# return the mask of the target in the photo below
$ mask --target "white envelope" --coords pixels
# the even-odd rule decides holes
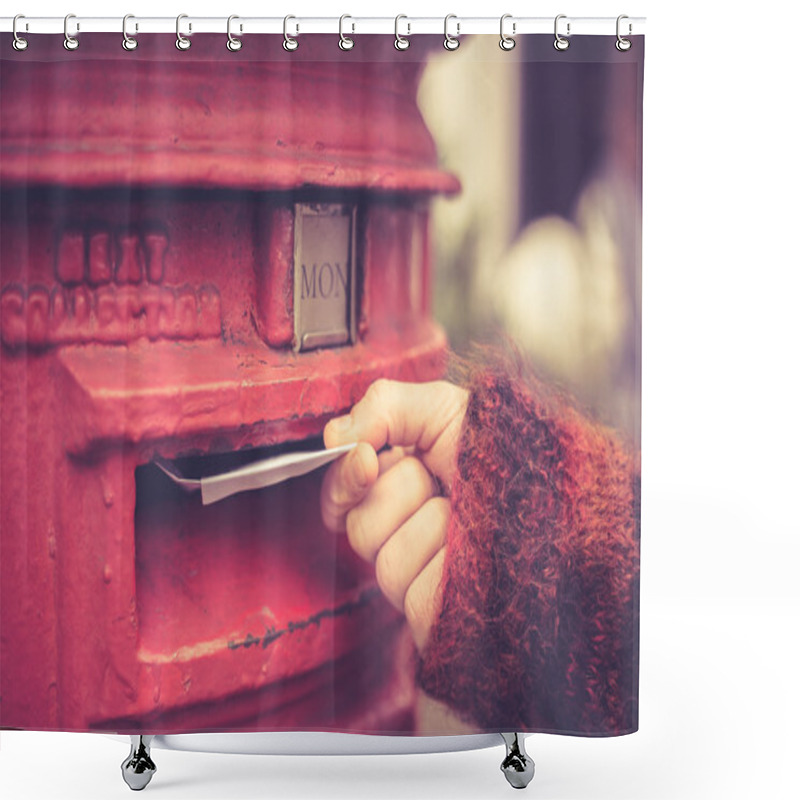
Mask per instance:
[[[154,461],[164,473],[185,490],[191,492],[200,490],[203,505],[208,505],[240,492],[259,489],[278,484],[291,478],[301,476],[317,469],[333,461],[340,456],[356,447],[356,442],[335,448],[321,450],[285,453],[246,465],[227,472],[195,479],[184,478],[174,465],[158,459]]]

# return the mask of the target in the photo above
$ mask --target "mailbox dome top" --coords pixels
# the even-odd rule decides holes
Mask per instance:
[[[291,190],[306,186],[411,193],[450,193],[459,190],[458,179],[438,167],[434,144],[416,105],[416,85],[424,62],[409,52],[397,52],[390,36],[360,36],[354,49],[343,54],[336,45],[338,37],[314,35],[303,37],[297,51],[288,54],[281,46],[282,36],[260,35],[245,38],[242,52],[229,53],[220,34],[195,34],[190,50],[178,52],[172,34],[149,34],[135,51],[121,49],[117,34],[85,34],[79,51],[66,52],[57,36],[45,37],[20,54],[9,47],[0,71],[0,179],[5,186],[17,184],[65,185],[80,188],[113,186],[233,188],[255,190]]]

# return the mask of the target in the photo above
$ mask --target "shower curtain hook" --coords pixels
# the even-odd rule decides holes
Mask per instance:
[[[339,47],[344,51],[349,51],[354,47],[354,43],[353,39],[345,36],[343,32],[343,24],[345,19],[352,19],[351,15],[345,14],[340,17],[339,24],[339,36],[340,34]],[[355,22],[352,25],[352,31],[355,32]]]
[[[12,25],[13,39],[12,45],[16,51],[24,51],[28,46],[28,41],[18,35],[17,28],[17,21],[20,19],[25,19],[24,15],[19,14],[14,16]],[[28,27],[26,22],[26,32]]]
[[[68,23],[71,18],[76,18],[76,14],[66,14],[64,21],[64,48],[71,51],[77,49],[79,45],[78,39],[70,35],[68,31]],[[76,31],[80,31],[79,23],[76,23]]]
[[[568,18],[565,14],[560,14],[555,17],[554,30],[555,37],[554,46],[558,51],[562,51],[567,50],[570,44],[569,40],[561,36],[558,29],[559,20]],[[567,35],[570,35],[570,23],[567,21]]]
[[[122,28],[122,33],[123,37],[122,44],[124,50],[131,51],[135,50],[138,46],[138,41],[134,38],[128,35],[127,30],[127,21],[132,18],[136,18],[132,14],[128,14],[123,17]],[[138,23],[136,23],[135,28],[138,32]]]
[[[242,41],[231,33],[231,24],[234,19],[239,19],[238,15],[232,15],[228,17],[227,28],[227,37],[228,35],[227,48],[232,52],[238,52],[242,47]],[[240,25],[240,33],[242,29]]]
[[[399,30],[399,21],[402,19],[409,19],[406,15],[402,14],[395,17],[395,41],[394,45],[397,50],[402,51],[407,50],[410,46],[410,40],[407,38],[400,35]],[[410,23],[407,23],[408,30],[408,34],[410,37]]]
[[[460,23],[456,21],[456,36],[454,37],[448,33],[448,23],[450,19],[457,19],[456,14],[449,14],[445,17],[444,24],[444,41],[443,46],[450,51],[454,51],[458,49],[460,43],[457,37],[460,32]]]
[[[628,15],[620,15],[617,19],[616,29],[617,41],[615,44],[616,48],[621,52],[626,52],[631,48],[632,42],[628,39],[622,37],[620,33],[620,24],[623,19],[629,19]],[[632,34],[632,25],[628,22],[628,35]]]
[[[181,19],[188,18],[188,14],[179,14],[176,19],[176,48],[182,51],[188,50],[191,45],[191,41],[181,33],[180,28]],[[189,26],[189,32],[191,33],[192,26],[190,21]]]
[[[515,47],[516,42],[512,37],[504,33],[504,26],[505,20],[514,17],[510,14],[504,14],[500,20],[500,40],[499,45],[502,50],[509,51]],[[512,21],[512,34],[516,34],[516,24]]]
[[[293,20],[297,17],[288,14],[284,19],[283,31],[284,35],[284,40],[283,45],[284,49],[290,52],[296,50],[299,44],[296,38],[289,36],[287,27],[289,20]],[[299,33],[299,24],[297,27]]]

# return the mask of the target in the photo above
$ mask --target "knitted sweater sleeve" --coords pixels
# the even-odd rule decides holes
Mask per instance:
[[[632,732],[638,727],[638,593],[639,463],[610,430],[588,420],[542,382],[494,370],[475,378],[460,439],[442,585],[442,608],[418,664],[418,682],[428,694],[448,704],[459,716],[487,731],[544,731],[590,735],[611,735]]]

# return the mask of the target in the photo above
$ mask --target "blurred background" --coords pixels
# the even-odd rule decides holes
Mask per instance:
[[[526,41],[521,39],[513,59],[499,49],[494,35],[465,38],[458,59],[442,49],[433,56],[420,84],[418,102],[438,147],[441,164],[461,178],[463,190],[459,197],[435,200],[433,217],[435,249],[434,315],[446,328],[454,351],[467,355],[473,342],[494,343],[510,339],[546,377],[568,389],[593,416],[619,429],[638,446],[640,439],[641,352],[641,187],[636,64],[527,61]]]

